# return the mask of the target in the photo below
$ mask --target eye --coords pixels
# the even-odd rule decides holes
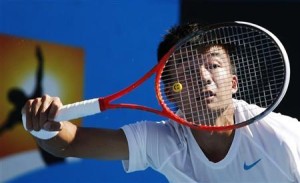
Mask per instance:
[[[214,64],[209,64],[208,67],[210,70],[216,69],[220,67],[220,65],[218,64],[212,63]]]
[[[213,56],[217,57],[215,56],[219,56],[222,55],[218,52],[212,52],[211,51],[210,56],[215,57]]]

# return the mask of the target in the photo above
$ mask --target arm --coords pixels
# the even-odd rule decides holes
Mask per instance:
[[[43,140],[36,138],[39,145],[44,149],[55,156],[64,157],[95,158],[96,159],[106,159],[123,160],[128,159],[128,147],[126,138],[124,133],[121,129],[117,130],[88,128],[78,127],[70,122],[53,122],[54,117],[58,110],[62,105],[61,101],[55,97],[51,97],[46,95],[41,98],[37,98],[32,100],[28,100],[23,110],[26,114],[26,126],[28,130],[34,130],[38,131],[42,128],[51,131],[59,131],[58,135],[48,140]]]

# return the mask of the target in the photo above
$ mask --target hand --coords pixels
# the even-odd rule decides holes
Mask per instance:
[[[49,95],[45,95],[42,97],[28,100],[22,110],[22,112],[26,114],[26,127],[28,131],[33,131],[31,130],[38,131],[42,129],[43,129],[47,131],[60,131],[62,128],[62,124],[57,122],[54,122],[54,119],[60,107],[64,106],[58,97],[50,97]]]

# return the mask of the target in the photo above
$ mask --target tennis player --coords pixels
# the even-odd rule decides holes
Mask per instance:
[[[195,130],[170,120],[157,122],[143,121],[127,125],[118,130],[78,127],[69,122],[53,122],[54,116],[62,104],[59,98],[46,95],[41,98],[28,100],[23,110],[27,117],[27,129],[38,131],[42,129],[50,131],[60,131],[57,136],[47,140],[36,139],[42,148],[56,156],[119,160],[123,160],[123,165],[126,172],[132,172],[145,169],[149,167],[161,173],[171,182],[182,183],[215,182],[265,182],[275,183],[289,182],[293,183],[300,182],[300,124],[297,119],[276,113],[270,113],[260,121],[239,129],[223,131],[207,131]],[[203,60],[199,70],[188,72],[199,77],[198,85],[205,88],[205,98],[207,105],[204,106],[208,116],[214,117],[210,123],[223,124],[233,124],[236,120],[252,114],[247,113],[249,105],[233,103],[232,96],[238,89],[238,79],[230,62],[230,51],[225,45],[210,45],[203,49]],[[158,50],[158,58],[162,57],[167,50],[179,40],[189,34],[196,31],[201,27],[197,24],[188,24],[172,28],[160,44]],[[177,103],[176,98],[177,93],[170,89],[168,98],[181,109],[188,107],[188,103]],[[237,105],[238,109],[246,112],[235,115],[233,105]],[[186,71],[183,65],[177,68],[179,74]],[[231,98],[226,101],[222,98]],[[206,120],[203,118],[198,121]]]

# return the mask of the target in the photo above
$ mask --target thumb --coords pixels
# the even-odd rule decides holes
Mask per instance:
[[[43,129],[47,131],[60,131],[62,130],[62,126],[61,122],[57,122],[49,121],[47,122],[43,125]]]

